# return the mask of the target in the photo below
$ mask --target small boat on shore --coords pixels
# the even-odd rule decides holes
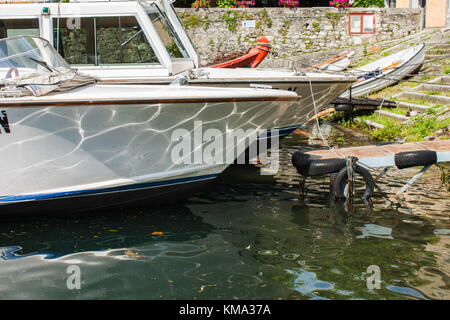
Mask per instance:
[[[353,84],[343,93],[339,96],[340,98],[359,97],[369,94],[377,90],[380,90],[397,82],[404,78],[409,77],[420,69],[424,62],[425,54],[425,44],[419,44],[368,64],[351,71],[351,73],[357,76],[358,80]]]
[[[208,66],[211,68],[244,68],[246,67],[251,68],[255,68],[259,65],[269,52],[270,48],[268,39],[264,36],[259,36],[257,40],[258,41],[257,46],[249,50],[249,52],[239,57],[221,62]]]
[[[272,129],[284,113],[296,108],[298,97],[294,92],[267,89],[169,86],[103,84],[93,77],[82,75],[72,69],[45,38],[20,36],[0,40],[0,114],[2,139],[0,165],[0,215],[34,212],[58,212],[62,214],[74,211],[81,211],[142,202],[157,202],[187,195],[195,187],[203,185],[221,173],[238,155],[238,143],[247,145],[251,136],[256,137],[260,130]],[[237,143],[217,143],[232,130],[242,130]],[[206,140],[201,132],[212,134]],[[215,138],[212,153],[211,137]],[[227,155],[226,159],[217,157]]]
[[[349,51],[347,50],[331,58],[317,64],[305,70],[307,71],[311,71],[315,70],[324,71],[339,72],[344,70],[349,66],[351,61],[350,59],[355,53],[355,51]]]

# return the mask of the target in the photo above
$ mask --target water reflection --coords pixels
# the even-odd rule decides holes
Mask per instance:
[[[44,298],[67,299],[132,299],[449,299],[450,225],[448,192],[439,187],[435,179],[439,172],[431,170],[422,177],[427,185],[416,185],[406,193],[401,207],[393,207],[379,195],[371,209],[356,201],[352,211],[347,210],[343,204],[330,202],[328,178],[319,177],[307,180],[309,191],[307,197],[299,197],[298,187],[299,177],[290,163],[290,155],[305,143],[305,137],[293,136],[285,140],[281,154],[281,171],[275,176],[260,176],[258,168],[251,166],[233,166],[205,190],[181,205],[140,208],[131,210],[66,217],[49,217],[3,220],[0,224],[0,299],[29,299]],[[383,178],[382,184],[388,194],[393,194],[411,175],[411,171],[392,171]],[[67,290],[67,267],[73,264],[79,265],[82,272],[82,290]],[[378,265],[381,271],[381,289],[367,289],[367,267]]]

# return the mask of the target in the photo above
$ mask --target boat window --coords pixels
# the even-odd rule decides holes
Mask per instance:
[[[167,50],[171,58],[190,58],[180,39],[177,37],[176,32],[171,24],[168,19],[164,14],[163,11],[159,11],[155,13],[149,13],[149,17],[153,24],[160,38]]]
[[[23,35],[38,36],[40,35],[39,26],[39,19],[0,19],[0,39],[3,38],[16,36]]]
[[[81,18],[54,18],[53,22],[54,30],[54,46],[58,48],[58,52],[71,64],[86,65],[104,65],[127,64],[150,64],[161,65],[155,53],[134,16],[125,16],[123,17],[103,17]]]
[[[196,46],[194,46],[194,44],[191,38],[190,38],[188,33],[185,33],[186,36],[189,41],[191,46],[193,47],[191,48],[196,48]],[[183,23],[177,14],[175,14],[175,16],[180,25],[183,26]],[[171,5],[170,3],[170,6],[173,12],[176,12],[175,8],[172,3]]]

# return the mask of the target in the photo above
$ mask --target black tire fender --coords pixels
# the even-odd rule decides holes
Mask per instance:
[[[335,200],[342,200],[346,198],[344,191],[348,180],[348,175],[347,168],[346,166],[340,170],[337,174],[334,181],[332,189],[332,195]],[[355,165],[355,172],[363,177],[366,185],[364,193],[362,197],[362,200],[369,201],[374,191],[374,182],[372,177],[369,171],[363,167],[359,166],[360,165]]]
[[[417,166],[424,166],[437,163],[437,155],[435,151],[427,150],[420,150],[418,151],[402,152],[395,154],[395,164],[398,169],[402,169]]]
[[[301,151],[296,151],[292,157],[292,165],[296,168],[298,172],[304,176],[315,176],[328,174],[338,172],[342,168],[346,166],[346,161],[343,159],[334,158],[330,159],[316,159],[305,153]]]
[[[338,105],[334,105],[336,106],[334,107],[336,111],[353,111],[354,107],[353,105],[349,104],[336,104]]]

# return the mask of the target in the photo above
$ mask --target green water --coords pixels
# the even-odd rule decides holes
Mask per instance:
[[[110,212],[97,212],[78,216],[32,217],[0,221],[0,299],[311,299],[450,299],[450,194],[439,182],[439,168],[431,168],[406,193],[396,206],[385,200],[379,191],[375,194],[373,208],[368,208],[356,200],[354,210],[346,210],[342,204],[331,204],[329,198],[329,180],[324,177],[307,179],[308,193],[305,199],[299,196],[298,185],[299,177],[290,163],[290,155],[300,148],[320,142],[296,134],[282,141],[280,172],[274,176],[260,176],[258,168],[247,166],[232,167],[206,189],[185,202],[164,207],[150,207]],[[379,183],[387,195],[393,195],[418,169],[391,170]],[[356,145],[364,143],[332,127],[325,127],[324,132],[331,144]],[[67,289],[68,267],[76,265],[80,271],[80,289]],[[379,266],[380,288],[367,288],[368,266]]]

